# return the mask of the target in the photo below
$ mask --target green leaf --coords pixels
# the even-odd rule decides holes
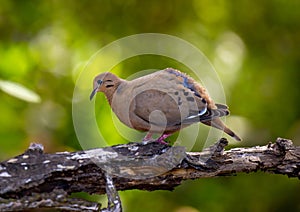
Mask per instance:
[[[0,80],[0,89],[10,95],[20,99],[28,102],[37,103],[41,102],[41,99],[39,95],[20,84],[14,82],[8,81]]]

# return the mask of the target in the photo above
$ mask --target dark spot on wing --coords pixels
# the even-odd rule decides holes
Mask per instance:
[[[187,97],[187,99],[186,97],[187,101],[194,102],[195,101],[193,97]]]
[[[182,98],[178,97],[178,105],[181,105],[182,103],[181,99]]]

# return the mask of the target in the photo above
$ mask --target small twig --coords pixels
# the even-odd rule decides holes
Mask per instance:
[[[115,187],[113,183],[113,180],[110,174],[106,173],[105,172],[106,184],[106,192],[108,199],[108,205],[107,209],[104,209],[100,211],[114,212],[122,212],[122,207],[121,200],[118,194],[118,192]]]

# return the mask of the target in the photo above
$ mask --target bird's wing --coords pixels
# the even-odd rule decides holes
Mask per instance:
[[[215,119],[219,117],[225,116],[229,114],[228,106],[221,104],[215,104],[208,94],[205,88],[203,87],[197,82],[192,78],[185,74],[177,70],[170,68],[163,70],[171,75],[175,75],[177,80],[184,86],[184,92],[189,91],[189,94],[192,93],[190,97],[187,93],[186,100],[189,101],[195,101],[197,105],[196,109],[193,105],[189,104],[189,111],[190,109],[189,115],[182,120],[182,124],[191,124],[197,122],[203,122]]]
[[[134,111],[135,115],[147,122],[154,125],[163,127],[166,126],[171,126],[176,125],[181,123],[180,110],[176,101],[167,93],[158,89],[149,89],[141,92],[136,95],[134,99]]]
[[[190,77],[185,74],[171,68],[156,72],[135,82],[135,87],[139,89],[134,99],[134,113],[143,120],[159,126],[171,126],[185,124],[190,124],[204,120],[209,120],[217,116],[222,116],[226,114],[225,109],[226,106],[222,106],[220,112],[209,97],[204,88],[202,87]],[[216,110],[216,111],[211,108],[212,103]]]

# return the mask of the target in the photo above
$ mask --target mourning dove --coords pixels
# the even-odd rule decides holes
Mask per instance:
[[[199,122],[222,130],[229,135],[239,141],[241,140],[235,133],[225,126],[219,117],[225,116],[229,114],[228,106],[221,104],[216,104],[209,96],[205,88],[203,87],[192,78],[176,69],[169,68],[129,81],[124,80],[109,72],[106,72],[96,76],[93,82],[93,90],[90,96],[90,101],[97,92],[104,93],[113,111],[116,114],[120,121],[129,127],[138,130],[148,132],[143,140],[151,140],[153,132],[162,134],[156,141],[164,143],[164,139],[179,130],[192,124]]]

